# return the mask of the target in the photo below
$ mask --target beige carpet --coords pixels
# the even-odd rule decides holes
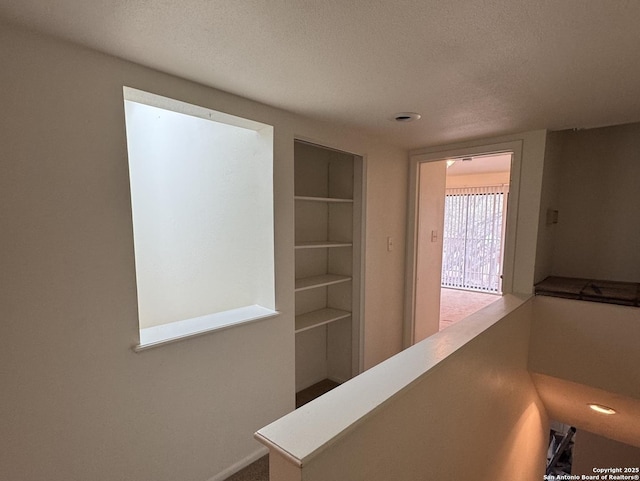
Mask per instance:
[[[226,479],[226,481],[269,481],[269,471],[268,454],[256,461],[237,473]]]
[[[268,456],[264,456],[242,470],[228,478],[224,481],[269,481],[269,467]],[[314,385],[297,393],[296,396],[296,408],[305,404],[338,386],[339,384],[328,379],[326,379]]]
[[[297,393],[296,394],[296,408],[298,408],[318,397],[328,392],[338,386],[340,384],[328,379],[324,380],[319,382]]]
[[[441,288],[441,294],[440,317],[440,330],[441,330],[461,320],[497,300],[502,296],[490,294],[469,291]]]

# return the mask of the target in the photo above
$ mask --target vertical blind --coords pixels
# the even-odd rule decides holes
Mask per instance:
[[[508,185],[453,188],[446,190],[443,248],[442,287],[448,287],[495,293],[501,293],[502,258],[504,231],[504,215],[508,190]]]

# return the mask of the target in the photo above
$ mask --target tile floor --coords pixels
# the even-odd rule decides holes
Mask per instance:
[[[489,294],[472,291],[468,291],[442,288],[441,293],[440,320],[440,330],[444,329],[497,300],[502,296],[499,295]]]

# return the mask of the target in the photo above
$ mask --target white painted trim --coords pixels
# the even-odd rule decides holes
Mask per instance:
[[[226,124],[241,128],[258,132],[266,128],[274,129],[272,126],[248,119],[192,104],[129,87],[123,86],[123,93],[124,99],[130,101],[196,117]]]
[[[532,296],[526,295],[506,295],[464,320],[432,336],[365,371],[360,375],[337,387],[310,403],[295,410],[258,431],[253,437],[279,453],[290,463],[301,468],[320,453],[325,451],[399,396],[411,388],[439,364],[509,314],[527,303]],[[342,407],[336,411],[336,406]]]
[[[269,450],[265,446],[261,446],[260,448],[248,456],[237,462],[232,465],[208,480],[206,481],[222,481],[224,480],[248,466],[262,457],[268,454]]]
[[[268,438],[264,436],[259,431],[254,434],[254,438],[266,446],[268,446],[269,451],[273,451],[277,453],[284,459],[291,464],[299,468],[303,467],[301,461],[292,454],[287,451],[278,445],[274,443]],[[270,457],[271,459],[271,452]]]
[[[415,342],[414,329],[415,316],[417,241],[419,163],[458,159],[468,157],[489,154],[512,153],[512,158],[507,215],[507,229],[505,238],[503,276],[502,289],[504,294],[513,294],[515,254],[517,234],[520,181],[522,157],[523,141],[519,139],[502,142],[480,144],[468,147],[454,148],[442,147],[442,150],[416,152],[410,156],[409,189],[407,224],[407,240],[405,290],[405,309],[403,333],[403,344],[405,348],[411,346]]]
[[[140,329],[140,339],[138,344],[134,347],[134,351],[138,352],[170,343],[231,327],[277,316],[280,312],[257,305],[253,305],[226,311],[151,327]]]
[[[352,331],[358,342],[357,358],[353,358],[353,364],[354,376],[364,372],[365,335],[365,321],[366,317],[365,312],[366,247],[367,191],[367,168],[368,166],[367,155],[358,156],[360,167],[360,178],[356,177],[354,194],[359,190],[358,201],[355,206],[359,216],[359,220],[357,224],[359,228],[359,235],[357,241],[354,235],[354,242],[359,252],[358,261],[354,266],[354,274],[357,270],[359,274],[354,284],[354,290],[357,290],[359,294],[359,302],[357,315],[358,321],[356,328]]]

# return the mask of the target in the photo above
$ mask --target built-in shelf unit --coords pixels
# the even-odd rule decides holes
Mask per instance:
[[[296,391],[300,391],[325,379],[344,382],[362,370],[361,340],[361,278],[363,245],[362,236],[363,158],[297,140],[295,148],[295,273]]]

